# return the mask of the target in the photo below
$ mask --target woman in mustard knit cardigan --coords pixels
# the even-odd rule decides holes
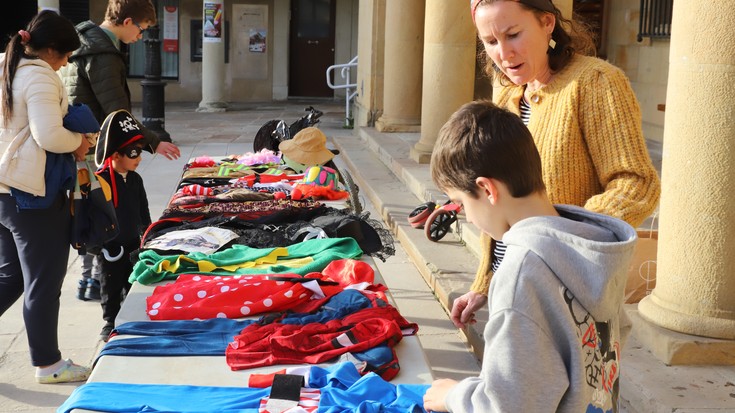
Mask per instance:
[[[625,74],[618,68],[598,58],[584,55],[594,51],[594,44],[585,28],[564,18],[550,0],[471,0],[472,16],[487,59],[486,71],[494,79],[493,102],[520,115],[531,131],[542,159],[543,177],[552,203],[578,205],[590,210],[617,217],[637,228],[654,210],[660,197],[660,181],[649,157],[642,132],[641,115],[636,97]],[[492,271],[499,264],[504,249],[484,234],[481,238],[483,255],[475,280],[470,291],[454,301],[451,316],[454,323],[461,328],[474,320],[474,313],[485,304]]]

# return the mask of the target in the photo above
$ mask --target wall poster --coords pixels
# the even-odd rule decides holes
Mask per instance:
[[[164,6],[163,21],[163,51],[168,52],[178,52],[178,8],[175,6]]]
[[[222,41],[223,33],[222,27],[224,20],[224,8],[223,1],[218,1],[207,1],[204,3],[203,30],[203,42],[212,42],[214,43]]]

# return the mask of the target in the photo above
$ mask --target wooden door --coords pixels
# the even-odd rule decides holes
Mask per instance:
[[[334,91],[328,87],[326,80],[326,69],[335,63],[335,8],[336,0],[291,0],[291,8],[289,70],[289,96],[296,97],[334,97]]]

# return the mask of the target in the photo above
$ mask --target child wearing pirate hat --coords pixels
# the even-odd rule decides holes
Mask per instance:
[[[95,155],[95,162],[99,168],[97,175],[109,183],[112,191],[112,197],[120,231],[119,235],[103,249],[101,287],[101,302],[105,324],[100,337],[106,342],[114,326],[114,321],[120,309],[122,298],[129,291],[131,284],[127,281],[133,266],[128,255],[139,247],[141,235],[151,222],[146,193],[141,176],[135,171],[140,163],[142,151],[153,152],[149,142],[142,132],[142,126],[127,110],[118,110],[107,116],[102,125]]]

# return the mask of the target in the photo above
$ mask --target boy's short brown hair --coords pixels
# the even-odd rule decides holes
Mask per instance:
[[[135,23],[139,24],[145,22],[152,26],[157,23],[157,15],[155,7],[150,0],[109,0],[106,11],[105,20],[113,23],[117,25],[123,25],[126,18],[131,18]]]
[[[481,100],[468,103],[459,108],[442,127],[433,150],[430,168],[433,181],[442,190],[456,189],[470,194],[474,197],[478,197],[478,187],[475,181],[478,177],[494,178],[504,183],[513,197],[523,197],[546,189],[542,177],[541,160],[531,134],[518,116],[487,101]]]

